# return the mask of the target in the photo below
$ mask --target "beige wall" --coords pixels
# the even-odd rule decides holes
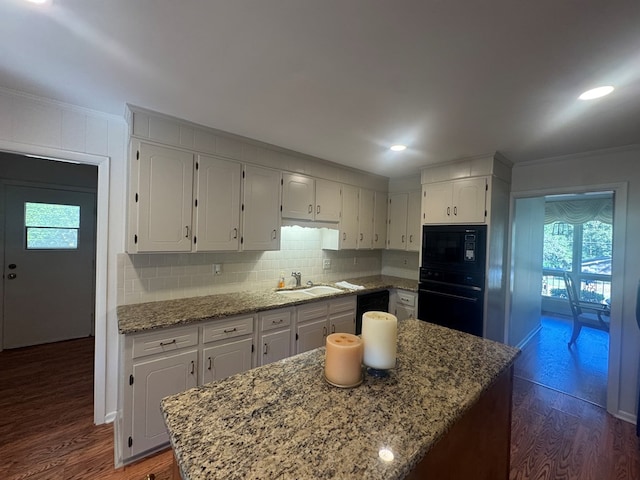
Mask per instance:
[[[631,421],[635,421],[638,386],[638,367],[640,359],[640,333],[635,318],[636,289],[640,275],[640,221],[640,145],[631,147],[556,158],[516,165],[513,170],[512,191],[513,196],[537,196],[537,194],[605,190],[615,190],[614,251],[612,283],[614,291],[612,297],[612,323],[610,337],[610,349],[608,411]]]

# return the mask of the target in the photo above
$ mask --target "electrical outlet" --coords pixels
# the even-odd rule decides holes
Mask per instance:
[[[213,271],[214,275],[221,275],[222,271],[222,264],[213,264]]]
[[[323,269],[326,270],[331,268],[331,260],[329,259],[323,259]]]
[[[403,260],[403,263],[406,267],[408,264],[408,260],[406,258]]]

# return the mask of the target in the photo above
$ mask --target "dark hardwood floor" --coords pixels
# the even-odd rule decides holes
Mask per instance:
[[[82,479],[121,480],[146,480],[150,473],[158,480],[171,479],[172,453],[168,450],[121,469],[113,469],[113,430],[111,425],[94,426],[93,421],[93,339],[81,339],[54,344],[0,352],[0,480],[78,480]],[[616,419],[597,406],[516,377],[513,401],[511,479],[572,480],[640,479],[640,452],[634,426]]]

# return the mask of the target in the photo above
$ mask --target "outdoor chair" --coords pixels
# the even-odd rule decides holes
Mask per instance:
[[[573,279],[568,273],[564,272],[563,276],[570,305],[573,317],[573,329],[570,341],[568,343],[569,348],[575,343],[581,331],[582,327],[588,327],[609,332],[610,318],[610,309],[608,305],[581,301]]]

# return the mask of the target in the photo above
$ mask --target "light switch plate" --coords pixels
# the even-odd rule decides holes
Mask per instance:
[[[222,271],[222,264],[213,264],[213,271],[214,275],[221,275]]]

